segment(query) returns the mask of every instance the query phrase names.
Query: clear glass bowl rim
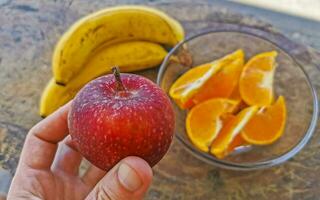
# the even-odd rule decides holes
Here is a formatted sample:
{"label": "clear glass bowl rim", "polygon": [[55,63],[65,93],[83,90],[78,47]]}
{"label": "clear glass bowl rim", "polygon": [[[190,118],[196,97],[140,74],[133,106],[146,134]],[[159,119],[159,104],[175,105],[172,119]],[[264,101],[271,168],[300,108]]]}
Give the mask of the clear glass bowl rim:
{"label": "clear glass bowl rim", "polygon": [[[183,145],[186,150],[199,159],[212,165],[227,169],[234,170],[240,170],[245,171],[252,170],[263,169],[278,165],[283,163],[290,159],[303,149],[303,148],[308,142],[311,138],[315,130],[317,124],[319,108],[318,101],[317,92],[304,68],[303,68],[289,52],[289,49],[280,46],[277,41],[271,40],[272,36],[267,38],[264,30],[253,27],[242,25],[239,30],[239,25],[235,24],[230,24],[220,23],[223,25],[220,27],[210,28],[201,30],[197,33],[186,38],[182,41],[177,44],[167,55],[161,65],[158,74],[157,79],[157,83],[161,88],[161,83],[170,58],[178,49],[191,40],[211,33],[228,32],[246,34],[259,39],[265,40],[271,43],[276,46],[288,55],[300,68],[304,74],[312,94],[313,100],[313,111],[311,121],[307,130],[303,138],[301,138],[297,145],[281,155],[273,159],[268,160],[259,162],[240,164],[218,159],[208,154],[202,153],[198,151],[191,145],[185,142],[183,138],[178,134],[176,132],[175,136],[179,142]],[[294,43],[283,35],[279,35],[284,39],[292,43]],[[268,33],[269,35],[273,35],[275,33]]]}

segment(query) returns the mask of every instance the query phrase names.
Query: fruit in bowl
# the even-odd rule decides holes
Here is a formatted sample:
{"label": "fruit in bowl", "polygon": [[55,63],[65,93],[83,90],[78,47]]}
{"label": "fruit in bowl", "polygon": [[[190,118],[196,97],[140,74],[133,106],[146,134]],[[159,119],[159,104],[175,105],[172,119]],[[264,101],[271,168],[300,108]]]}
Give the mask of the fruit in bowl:
{"label": "fruit in bowl", "polygon": [[178,78],[170,88],[169,93],[171,97],[181,109],[188,109],[186,121],[186,128],[187,134],[190,140],[199,150],[210,153],[216,157],[221,159],[233,152],[238,147],[245,145],[265,145],[270,144],[276,141],[280,138],[284,131],[286,120],[286,108],[285,97],[279,96],[274,103],[273,80],[277,65],[276,61],[277,51],[264,52],[252,57],[247,63],[245,63],[243,50],[240,49],[212,62],[202,64],[192,68]]}

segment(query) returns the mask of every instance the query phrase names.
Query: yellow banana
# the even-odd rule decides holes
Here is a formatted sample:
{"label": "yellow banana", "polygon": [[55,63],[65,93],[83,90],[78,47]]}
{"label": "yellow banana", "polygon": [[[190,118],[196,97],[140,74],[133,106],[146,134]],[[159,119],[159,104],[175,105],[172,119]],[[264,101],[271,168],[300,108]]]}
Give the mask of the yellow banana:
{"label": "yellow banana", "polygon": [[184,38],[184,31],[182,27],[178,22],[159,10],[142,6],[119,6],[121,7],[108,8],[94,13],[83,18],[78,21],[62,36],[55,49],[52,61],[52,65],[54,77],[57,83],[64,85],[68,83],[74,77],[79,73],[87,61],[95,52],[95,50],[103,45],[132,40],[142,40],[173,46]]}
{"label": "yellow banana", "polygon": [[132,41],[128,42],[119,43],[102,48],[86,63],[84,67],[67,85],[63,86],[56,83],[54,79],[51,79],[43,93],[40,103],[40,115],[43,117],[47,116],[73,98],[80,89],[87,83],[93,79],[106,73],[110,73],[113,66],[119,66],[121,72],[130,72],[145,69],[159,65],[167,54],[166,50],[161,45],[154,43],[142,41]]}
{"label": "yellow banana", "polygon": [[110,73],[113,66],[118,66],[122,72],[129,72],[141,70],[157,66],[161,64],[167,53],[167,51],[160,45],[155,43],[140,41],[131,41],[129,42],[117,43],[113,45],[105,47],[100,50],[91,58],[88,61],[78,75],[77,75],[66,85],[69,86],[82,85],[86,83],[94,78],[106,73]]}
{"label": "yellow banana", "polygon": [[47,85],[41,96],[40,104],[39,113],[41,117],[46,117],[57,109],[62,106],[74,97],[77,92],[77,91],[71,89],[64,86],[63,86],[56,84],[55,80],[52,78]]}

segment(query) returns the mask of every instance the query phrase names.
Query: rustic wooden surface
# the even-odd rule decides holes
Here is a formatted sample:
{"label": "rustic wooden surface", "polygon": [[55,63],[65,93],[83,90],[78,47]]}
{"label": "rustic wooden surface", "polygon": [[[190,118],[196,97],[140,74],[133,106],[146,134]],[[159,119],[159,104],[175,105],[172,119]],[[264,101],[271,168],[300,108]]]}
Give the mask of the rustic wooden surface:
{"label": "rustic wooden surface", "polygon": [[[50,61],[54,46],[61,35],[70,24],[80,17],[88,13],[107,6],[115,5],[114,1],[99,0],[95,1],[75,0],[57,0],[53,1],[37,0],[0,0],[0,152],[0,168],[14,174],[23,141],[28,129],[41,119],[37,113],[38,103],[41,92],[51,75]],[[228,199],[232,200],[245,199],[273,199],[292,200],[305,199],[312,200],[319,199],[320,178],[318,174],[320,167],[320,154],[319,147],[320,131],[317,130],[312,140],[303,151],[293,159],[281,166],[265,170],[249,172],[239,172],[223,170],[209,165],[196,159],[182,148],[181,144],[174,142],[169,152],[165,157],[154,169],[155,178],[152,185],[145,199]],[[189,35],[202,28],[210,27],[211,22],[228,22],[244,24],[257,27],[271,31],[275,30],[269,23],[259,20],[251,16],[246,16],[234,10],[230,10],[221,3],[201,1],[194,3],[190,1],[159,1],[125,0],[120,3],[136,3],[149,4],[165,11],[182,22]],[[307,48],[302,51],[306,64],[311,63],[320,65],[320,54],[312,48]],[[308,36],[304,35],[304,29],[297,33],[301,42],[305,40],[316,47],[320,46],[320,40],[308,40]],[[320,80],[315,71],[312,78],[315,85],[319,88]],[[149,73],[148,77],[155,80],[156,73]],[[0,184],[6,181],[1,179]]]}

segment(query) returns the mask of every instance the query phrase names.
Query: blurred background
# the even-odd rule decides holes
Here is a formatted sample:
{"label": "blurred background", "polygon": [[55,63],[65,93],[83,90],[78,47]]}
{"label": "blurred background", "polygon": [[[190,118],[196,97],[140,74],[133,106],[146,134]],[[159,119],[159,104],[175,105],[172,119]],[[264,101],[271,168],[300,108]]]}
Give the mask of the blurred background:
{"label": "blurred background", "polygon": [[280,12],[288,14],[305,18],[313,20],[320,21],[320,1],[318,0],[231,0],[234,2],[252,6],[260,8],[268,9],[273,11]]}

